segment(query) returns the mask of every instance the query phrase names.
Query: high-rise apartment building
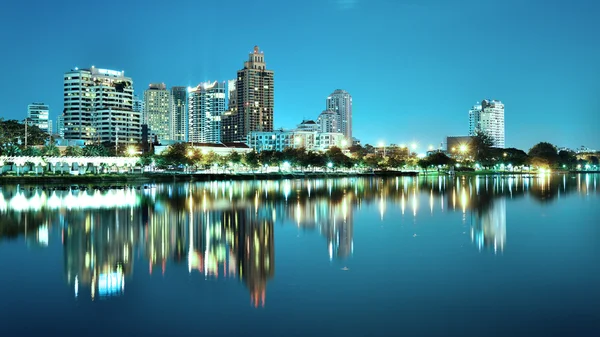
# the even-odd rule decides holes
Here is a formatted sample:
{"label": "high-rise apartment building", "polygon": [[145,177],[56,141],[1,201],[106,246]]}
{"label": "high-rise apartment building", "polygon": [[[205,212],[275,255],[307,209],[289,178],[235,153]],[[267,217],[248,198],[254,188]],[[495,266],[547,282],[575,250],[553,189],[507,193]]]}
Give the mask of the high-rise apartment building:
{"label": "high-rise apartment building", "polygon": [[267,70],[263,52],[259,50],[259,46],[255,46],[253,51],[249,55],[249,59],[244,64],[244,68],[238,71],[235,88],[236,95],[234,100],[230,98],[231,102],[235,101],[235,106],[231,107],[223,117],[222,132],[222,138],[224,142],[246,141],[250,132],[255,131],[273,131],[274,103],[274,72],[271,70]]}
{"label": "high-rise apartment building", "polygon": [[335,112],[330,110],[325,110],[319,115],[318,120],[318,124],[320,128],[320,132],[324,132],[328,133],[339,132],[338,130],[337,123],[337,116]]}
{"label": "high-rise apartment building", "polygon": [[144,91],[144,107],[145,119],[147,119],[147,124],[151,132],[157,137],[159,142],[165,141],[170,139],[171,123],[170,98],[170,92],[166,89],[166,85],[163,83],[152,83],[147,90]]}
{"label": "high-rise apartment building", "polygon": [[175,86],[171,88],[170,102],[171,116],[171,131],[170,139],[179,142],[186,142],[188,139],[188,124],[189,120],[188,116],[187,87]]}
{"label": "high-rise apartment building", "polygon": [[474,105],[469,112],[469,135],[472,136],[481,131],[488,135],[493,141],[494,147],[501,148],[505,148],[505,133],[504,110],[504,105],[501,101],[485,99],[479,104]]}
{"label": "high-rise apartment building", "polygon": [[326,106],[326,110],[332,111],[336,114],[337,120],[337,132],[343,133],[348,140],[352,140],[352,98],[350,94],[344,90],[338,89],[331,94],[327,97]]}
{"label": "high-rise apartment building", "polygon": [[188,107],[189,115],[189,141],[196,143],[216,143],[221,142],[221,119],[225,111],[226,95],[226,90],[225,83],[216,82],[207,82],[199,84],[197,87],[189,89],[189,103]]}
{"label": "high-rise apartment building", "polygon": [[51,129],[49,125],[49,108],[47,104],[41,103],[33,103],[28,105],[27,117],[29,125],[34,125],[38,127],[45,132],[51,133]]}
{"label": "high-rise apartment building", "polygon": [[133,111],[133,82],[131,78],[124,76],[124,72],[97,68],[93,66],[88,69],[80,69],[76,68],[64,74],[64,112],[63,116],[64,134],[65,139],[82,140],[87,143],[102,142],[109,142],[123,144],[135,144],[141,141],[140,116],[138,112]]}

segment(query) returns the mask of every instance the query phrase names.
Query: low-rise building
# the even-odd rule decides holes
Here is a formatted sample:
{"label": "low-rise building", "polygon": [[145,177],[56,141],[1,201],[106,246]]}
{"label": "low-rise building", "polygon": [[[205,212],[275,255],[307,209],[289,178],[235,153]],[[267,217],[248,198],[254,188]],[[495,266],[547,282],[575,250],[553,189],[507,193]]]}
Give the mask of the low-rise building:
{"label": "low-rise building", "polygon": [[248,139],[248,145],[258,152],[266,150],[281,151],[287,148],[304,148],[308,151],[325,151],[330,148],[335,146],[341,148],[346,148],[348,145],[346,139],[342,133],[312,131],[298,130],[285,130],[281,129],[268,132],[263,132],[255,131],[250,133]]}

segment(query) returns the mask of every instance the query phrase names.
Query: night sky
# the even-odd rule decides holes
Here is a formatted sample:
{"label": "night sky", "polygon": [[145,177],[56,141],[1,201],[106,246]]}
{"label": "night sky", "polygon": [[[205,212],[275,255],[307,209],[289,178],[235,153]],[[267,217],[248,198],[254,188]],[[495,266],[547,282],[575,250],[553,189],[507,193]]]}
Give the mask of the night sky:
{"label": "night sky", "polygon": [[348,90],[353,96],[353,133],[364,143],[408,144],[417,141],[421,153],[430,145],[438,146],[447,135],[465,135],[468,131],[468,109],[483,98],[500,99],[506,106],[506,145],[527,150],[539,141],[548,141],[559,146],[600,148],[600,107],[598,103],[600,66],[600,0],[456,0],[345,0],[161,1],[3,0],[0,6],[0,117],[7,119],[24,119],[28,103],[41,101],[50,104],[52,120],[62,111],[63,73],[75,67],[86,68],[90,66],[125,71],[125,75],[133,78],[135,90],[140,96],[150,82],[191,86],[203,81],[233,79],[255,44],[264,51],[268,69],[275,70],[275,127],[292,128],[304,118],[316,119],[325,106],[326,97],[337,88]]}

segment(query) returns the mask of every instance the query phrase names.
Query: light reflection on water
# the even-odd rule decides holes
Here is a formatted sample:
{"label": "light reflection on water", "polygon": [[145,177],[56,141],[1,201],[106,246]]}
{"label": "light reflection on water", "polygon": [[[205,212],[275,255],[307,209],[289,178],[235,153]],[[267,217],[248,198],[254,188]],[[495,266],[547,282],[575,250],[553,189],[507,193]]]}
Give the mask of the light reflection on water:
{"label": "light reflection on water", "polygon": [[58,191],[29,186],[3,186],[0,195],[0,241],[24,235],[26,240],[44,246],[60,243],[63,247],[65,276],[76,297],[101,298],[123,294],[134,271],[134,261],[142,261],[147,265],[136,267],[136,273],[166,274],[171,263],[185,263],[189,274],[198,273],[207,278],[241,279],[247,288],[254,307],[265,306],[267,285],[274,277],[276,264],[274,234],[276,223],[288,223],[303,229],[314,230],[327,240],[322,250],[332,261],[352,258],[354,251],[354,215],[365,207],[376,206],[381,222],[387,221],[387,213],[399,211],[401,217],[429,217],[449,212],[461,214],[462,223],[467,226],[472,244],[477,250],[500,254],[511,247],[507,242],[507,199],[530,198],[542,203],[548,203],[570,194],[585,196],[597,193],[597,174],[530,177],[522,176],[441,177],[353,178],[268,181],[226,181],[202,183],[162,184],[138,188],[128,188],[103,191],[90,189]]}

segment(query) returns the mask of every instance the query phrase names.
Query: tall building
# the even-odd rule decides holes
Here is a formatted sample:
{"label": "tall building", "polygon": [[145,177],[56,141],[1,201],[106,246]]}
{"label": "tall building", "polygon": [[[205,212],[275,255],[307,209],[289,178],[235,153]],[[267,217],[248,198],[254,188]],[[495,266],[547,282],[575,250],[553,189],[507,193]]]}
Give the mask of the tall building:
{"label": "tall building", "polygon": [[28,109],[27,113],[28,123],[30,125],[34,125],[38,127],[45,132],[51,133],[51,128],[49,131],[49,106],[43,103],[33,103],[28,105]]}
{"label": "tall building", "polygon": [[326,110],[332,111],[336,114],[337,120],[337,132],[343,133],[348,140],[352,140],[352,98],[350,94],[344,90],[338,89],[331,94],[327,97],[326,106]]}
{"label": "tall building", "polygon": [[146,119],[144,106],[145,106],[144,100],[142,99],[136,94],[135,96],[134,94],[133,105],[133,111],[137,112],[140,114],[141,118],[141,123],[143,124],[147,124],[147,119]]}
{"label": "tall building", "polygon": [[216,82],[207,82],[199,84],[197,87],[189,89],[189,141],[199,143],[214,143],[221,142],[221,119],[225,111],[226,93],[225,83]]}
{"label": "tall building", "polygon": [[144,93],[144,104],[145,120],[147,117],[147,124],[152,133],[157,137],[159,142],[170,139],[171,122],[170,101],[170,94],[164,83],[152,83]]}
{"label": "tall building", "polygon": [[60,114],[57,118],[57,128],[56,133],[61,137],[59,138],[64,138],[65,134],[64,129],[64,114]]}
{"label": "tall building", "polygon": [[235,100],[236,94],[236,81],[235,79],[233,80],[228,80],[227,83],[227,109],[231,109],[236,103],[236,98]]}
{"label": "tall building", "polygon": [[267,70],[263,52],[259,50],[259,46],[255,46],[253,52],[249,54],[249,59],[244,64],[244,68],[237,72],[235,106],[229,109],[223,118],[222,138],[224,142],[246,141],[250,132],[255,131],[263,131],[268,132],[273,130],[274,104],[274,72],[271,70]]}
{"label": "tall building", "polygon": [[171,131],[170,139],[179,142],[186,142],[188,139],[188,120],[187,87],[175,86],[171,88],[170,102],[171,116]]}
{"label": "tall building", "polygon": [[337,121],[337,117],[336,113],[330,110],[325,110],[320,114],[318,118],[318,122],[320,129],[321,132],[328,132],[326,133],[338,132]]}
{"label": "tall building", "polygon": [[501,101],[485,99],[479,104],[474,105],[469,112],[469,135],[473,136],[478,132],[483,132],[489,136],[494,142],[494,147],[501,148],[505,148],[505,134],[504,111],[504,105]]}
{"label": "tall building", "polygon": [[52,135],[54,131],[53,120],[48,120],[48,126],[47,133],[50,135]]}
{"label": "tall building", "polygon": [[124,76],[124,72],[97,68],[93,66],[88,69],[80,69],[76,68],[64,74],[64,138],[72,140],[82,140],[87,143],[100,142],[108,142],[126,144],[136,144],[141,140],[140,121],[140,116],[138,112],[133,111],[133,82],[131,78]]}

